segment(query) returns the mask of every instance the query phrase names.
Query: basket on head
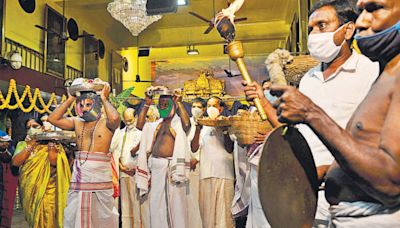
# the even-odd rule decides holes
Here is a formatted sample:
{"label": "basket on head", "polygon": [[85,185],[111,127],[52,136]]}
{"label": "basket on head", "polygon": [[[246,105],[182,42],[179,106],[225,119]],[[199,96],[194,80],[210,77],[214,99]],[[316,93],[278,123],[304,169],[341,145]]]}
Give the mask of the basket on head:
{"label": "basket on head", "polygon": [[98,78],[94,79],[78,78],[74,80],[69,88],[69,93],[71,93],[73,95],[80,96],[80,93],[83,92],[100,92],[103,88],[105,86],[105,82]]}
{"label": "basket on head", "polygon": [[248,115],[234,116],[230,117],[231,127],[231,133],[234,133],[237,138],[238,143],[241,145],[249,145],[255,143],[255,138],[259,132],[263,133],[267,133],[273,129],[272,125],[267,121],[262,121],[261,118],[257,112],[253,113],[245,113]]}

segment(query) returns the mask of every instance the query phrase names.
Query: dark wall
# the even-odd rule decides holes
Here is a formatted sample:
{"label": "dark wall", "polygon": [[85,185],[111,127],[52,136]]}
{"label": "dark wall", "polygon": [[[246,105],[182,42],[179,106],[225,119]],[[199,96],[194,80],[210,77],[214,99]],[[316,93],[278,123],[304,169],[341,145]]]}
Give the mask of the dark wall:
{"label": "dark wall", "polygon": [[0,83],[3,83],[1,81],[8,81],[12,79],[16,80],[17,84],[22,86],[29,85],[33,89],[38,88],[44,92],[53,93],[53,92],[60,96],[65,93],[64,83],[65,79],[61,78],[42,73],[23,67],[19,70],[14,70],[8,66],[0,66],[0,79]]}

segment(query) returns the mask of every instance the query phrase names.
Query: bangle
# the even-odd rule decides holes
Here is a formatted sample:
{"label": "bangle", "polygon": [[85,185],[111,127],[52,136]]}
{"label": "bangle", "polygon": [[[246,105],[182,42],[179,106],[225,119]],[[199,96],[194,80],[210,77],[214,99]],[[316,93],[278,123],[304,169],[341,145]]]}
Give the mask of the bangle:
{"label": "bangle", "polygon": [[145,104],[144,107],[150,108],[150,105]]}
{"label": "bangle", "polygon": [[34,149],[34,147],[29,145],[30,146],[28,146],[25,148],[28,153],[32,153]]}

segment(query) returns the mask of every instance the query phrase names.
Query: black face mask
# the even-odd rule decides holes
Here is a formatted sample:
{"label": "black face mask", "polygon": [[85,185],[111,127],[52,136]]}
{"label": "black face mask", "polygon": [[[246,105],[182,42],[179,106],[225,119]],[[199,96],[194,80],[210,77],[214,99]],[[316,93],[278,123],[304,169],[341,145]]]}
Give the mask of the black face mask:
{"label": "black face mask", "polygon": [[[83,92],[85,93],[81,93],[81,95],[77,100],[76,111],[78,115],[79,116],[87,122],[90,122],[95,121],[101,116],[101,112],[102,104],[100,98],[100,96],[92,92]],[[78,104],[85,99],[92,99],[93,101],[93,105],[91,110],[87,111],[82,111],[82,107]]]}
{"label": "black face mask", "polygon": [[355,38],[358,46],[361,52],[372,60],[374,61],[378,61],[386,65],[388,62],[400,53],[400,20],[398,23],[387,29],[375,34],[368,36],[363,37],[361,36],[356,36]]}
{"label": "black face mask", "polygon": [[99,113],[97,113],[93,111],[85,111],[81,117],[87,122],[92,122],[97,120],[99,116]]}

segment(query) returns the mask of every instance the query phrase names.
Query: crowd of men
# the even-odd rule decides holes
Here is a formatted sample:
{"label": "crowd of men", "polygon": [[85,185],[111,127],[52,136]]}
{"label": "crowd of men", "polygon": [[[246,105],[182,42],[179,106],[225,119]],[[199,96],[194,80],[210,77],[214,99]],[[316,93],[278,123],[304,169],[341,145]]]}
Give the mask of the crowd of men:
{"label": "crowd of men", "polygon": [[[110,88],[106,83],[101,92],[89,91],[73,94],[47,118],[50,123],[61,129],[75,131],[77,148],[72,162],[68,162],[67,153],[59,143],[33,141],[29,136],[42,129],[43,125],[39,120],[29,119],[25,123],[27,138],[16,146],[15,152],[6,133],[0,132],[0,161],[20,167],[19,182],[24,213],[30,227],[175,227],[227,228],[232,227],[266,228],[270,226],[262,209],[258,193],[258,168],[264,140],[269,134],[260,132],[253,145],[240,145],[226,127],[201,126],[197,120],[206,115],[213,119],[223,114],[223,101],[217,97],[193,99],[189,113],[185,108],[180,95],[160,95],[157,106],[148,92],[140,114],[131,108],[125,110],[121,120],[120,115],[108,100]],[[311,55],[321,63],[302,77],[298,90],[292,86],[272,85],[267,80],[261,86],[256,82],[242,84],[248,101],[259,98],[272,126],[278,127],[286,123],[298,128],[310,147],[317,169],[320,189],[314,227],[400,227],[400,122],[397,117],[400,109],[400,2],[396,0],[321,0],[316,3],[310,12],[308,49]],[[70,118],[65,116],[68,108],[75,101],[77,117]],[[354,50],[355,45],[361,52]]]}

